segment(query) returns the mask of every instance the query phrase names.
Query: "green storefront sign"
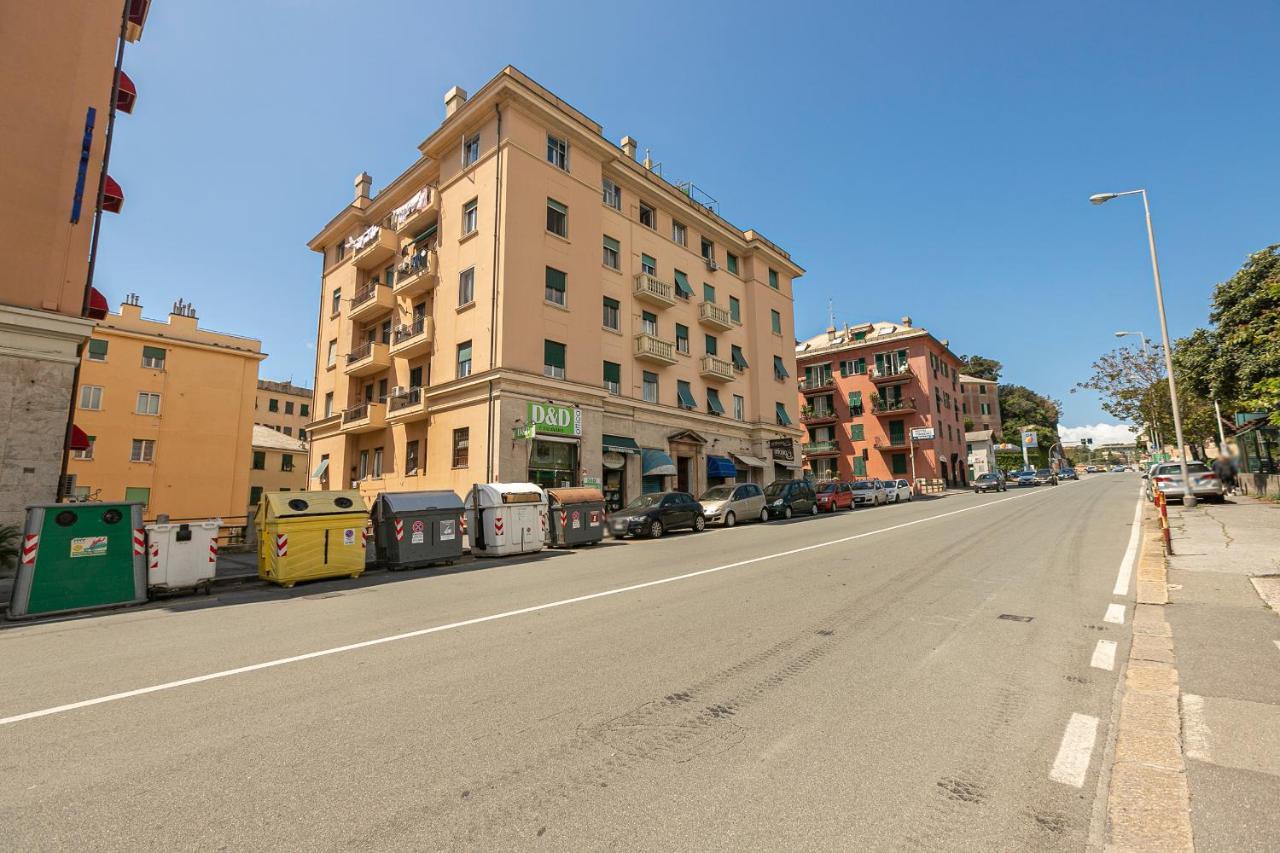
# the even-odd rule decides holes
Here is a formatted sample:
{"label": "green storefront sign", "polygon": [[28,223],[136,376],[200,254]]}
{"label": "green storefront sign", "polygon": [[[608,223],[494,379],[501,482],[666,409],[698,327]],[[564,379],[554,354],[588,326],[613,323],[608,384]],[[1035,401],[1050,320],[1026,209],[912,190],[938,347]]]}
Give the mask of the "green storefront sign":
{"label": "green storefront sign", "polygon": [[582,417],[580,408],[544,402],[527,402],[527,410],[526,425],[535,428],[537,434],[557,435],[578,437],[582,436]]}

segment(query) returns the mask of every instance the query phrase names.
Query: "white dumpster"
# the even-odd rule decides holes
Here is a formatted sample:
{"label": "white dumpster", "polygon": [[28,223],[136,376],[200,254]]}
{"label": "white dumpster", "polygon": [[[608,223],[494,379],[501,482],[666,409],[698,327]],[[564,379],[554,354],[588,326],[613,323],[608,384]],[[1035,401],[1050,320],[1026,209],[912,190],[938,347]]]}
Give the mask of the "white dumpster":
{"label": "white dumpster", "polygon": [[547,531],[547,499],[542,489],[531,483],[491,483],[474,485],[465,502],[472,553],[478,556],[499,556],[542,551]]}
{"label": "white dumpster", "polygon": [[215,575],[217,559],[217,535],[222,522],[219,518],[204,521],[176,523],[159,522],[146,525],[148,570],[147,583],[149,588],[159,591],[196,588],[202,585],[208,590]]}

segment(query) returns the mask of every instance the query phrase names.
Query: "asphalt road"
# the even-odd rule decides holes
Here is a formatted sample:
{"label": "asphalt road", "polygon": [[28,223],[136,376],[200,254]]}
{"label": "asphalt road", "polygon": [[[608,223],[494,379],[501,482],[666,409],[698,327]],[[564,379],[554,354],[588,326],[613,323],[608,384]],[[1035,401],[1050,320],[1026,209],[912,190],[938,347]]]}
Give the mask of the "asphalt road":
{"label": "asphalt road", "polygon": [[[1137,478],[1109,474],[1050,488],[951,497],[826,516],[485,564],[472,571],[389,575],[374,583],[326,582],[285,592],[241,591],[137,611],[0,632],[0,821],[8,849],[389,849],[747,849],[1082,850],[1089,840],[1118,673],[1096,666],[1101,640],[1117,641],[1116,666],[1127,657],[1127,627],[1104,621],[1132,524]],[[153,686],[162,689],[62,710],[58,707]],[[237,673],[229,670],[318,652],[322,654]]]}

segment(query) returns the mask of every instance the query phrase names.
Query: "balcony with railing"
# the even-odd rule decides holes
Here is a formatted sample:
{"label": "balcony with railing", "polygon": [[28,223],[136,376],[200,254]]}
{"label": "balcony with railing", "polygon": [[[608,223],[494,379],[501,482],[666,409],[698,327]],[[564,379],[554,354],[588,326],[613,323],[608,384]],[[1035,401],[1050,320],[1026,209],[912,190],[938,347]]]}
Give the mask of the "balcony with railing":
{"label": "balcony with railing", "polygon": [[433,289],[438,282],[438,257],[434,247],[423,247],[416,250],[396,267],[396,279],[393,291],[396,296],[415,297]]}
{"label": "balcony with railing", "polygon": [[429,353],[434,336],[434,322],[432,318],[423,316],[414,318],[411,323],[398,325],[392,332],[391,356],[401,358],[410,358]]}
{"label": "balcony with railing", "polygon": [[413,386],[392,395],[388,400],[388,411],[385,419],[391,423],[399,423],[415,421],[425,419],[427,415],[427,407],[423,387]]}
{"label": "balcony with railing", "polygon": [[368,401],[349,408],[342,412],[342,431],[346,433],[360,433],[376,431],[385,427],[385,404],[378,402]]}
{"label": "balcony with railing", "polygon": [[838,442],[831,440],[825,441],[815,441],[803,443],[801,448],[803,457],[812,457],[837,455],[839,452]]}
{"label": "balcony with railing", "polygon": [[705,355],[700,360],[699,372],[702,377],[711,381],[724,382],[732,381],[736,376],[731,362],[711,355]]}
{"label": "balcony with railing", "polygon": [[646,333],[638,333],[634,339],[634,354],[635,358],[662,364],[674,364],[676,359],[674,342],[666,341]]}
{"label": "balcony with railing", "polygon": [[669,307],[675,304],[676,300],[674,286],[646,273],[641,273],[635,276],[633,287],[633,295],[638,299],[660,307]]}
{"label": "balcony with railing", "polygon": [[874,366],[868,370],[868,374],[873,383],[879,385],[896,381],[900,382],[908,380],[915,376],[909,364],[891,365],[887,364],[882,367]]}
{"label": "balcony with railing", "polygon": [[353,322],[363,322],[390,311],[394,304],[394,296],[390,287],[378,280],[373,280],[357,288],[352,298],[349,316]]}
{"label": "balcony with railing", "polygon": [[399,238],[392,229],[374,225],[355,237],[347,239],[347,249],[353,252],[353,264],[360,269],[374,269],[384,265],[395,256],[399,248]]}
{"label": "balcony with railing", "polygon": [[706,327],[724,331],[732,329],[735,324],[728,310],[714,303],[703,301],[699,307],[699,322]]}
{"label": "balcony with railing", "polygon": [[799,388],[802,393],[811,393],[832,390],[835,386],[835,379],[833,375],[828,373],[814,375],[807,375],[801,378],[798,383]]}
{"label": "balcony with railing", "polygon": [[890,435],[891,436],[876,436],[873,440],[873,446],[877,449],[884,451],[894,451],[905,450],[909,448],[909,443],[905,435],[899,437]]}
{"label": "balcony with railing", "polygon": [[884,416],[914,413],[917,409],[915,397],[901,397],[883,398],[872,396],[872,409],[875,414]]}
{"label": "balcony with railing", "polygon": [[800,422],[806,425],[833,422],[839,418],[834,408],[829,407],[805,406],[800,409]]}
{"label": "balcony with railing", "polygon": [[387,369],[390,365],[390,355],[388,345],[377,341],[366,341],[354,347],[347,356],[345,368],[345,373],[350,376],[363,376],[376,374]]}
{"label": "balcony with railing", "polygon": [[392,211],[388,218],[388,226],[400,235],[412,235],[424,228],[438,216],[438,193],[433,192],[430,187],[424,187],[403,204]]}

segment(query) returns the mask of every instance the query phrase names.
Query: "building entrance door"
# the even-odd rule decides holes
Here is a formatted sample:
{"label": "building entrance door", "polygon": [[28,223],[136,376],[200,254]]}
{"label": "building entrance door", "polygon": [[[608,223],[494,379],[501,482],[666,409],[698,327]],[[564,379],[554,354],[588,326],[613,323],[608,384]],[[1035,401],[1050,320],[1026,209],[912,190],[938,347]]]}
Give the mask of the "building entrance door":
{"label": "building entrance door", "polygon": [[676,490],[692,493],[694,485],[694,478],[693,469],[694,457],[684,456],[676,457],[677,477]]}

